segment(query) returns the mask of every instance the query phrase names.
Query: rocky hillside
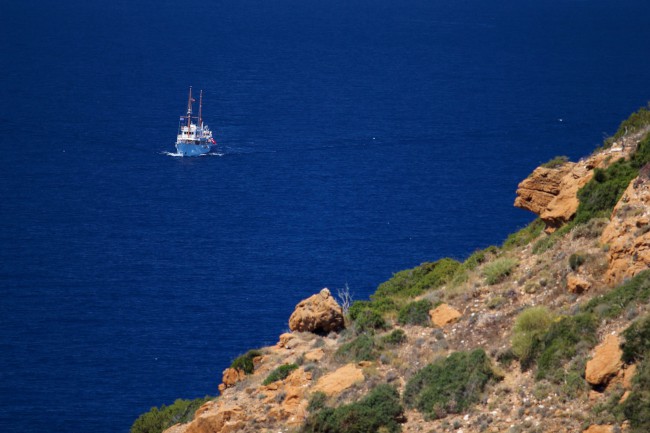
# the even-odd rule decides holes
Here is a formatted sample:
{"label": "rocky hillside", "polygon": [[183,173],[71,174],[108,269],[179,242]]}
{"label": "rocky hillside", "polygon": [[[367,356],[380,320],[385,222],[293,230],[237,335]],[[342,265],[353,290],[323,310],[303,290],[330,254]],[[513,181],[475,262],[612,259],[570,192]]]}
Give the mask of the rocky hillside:
{"label": "rocky hillside", "polygon": [[370,300],[349,303],[344,293],[337,300],[327,288],[298,304],[288,323],[292,332],[279,336],[277,345],[253,350],[237,358],[223,373],[218,398],[197,402],[198,410],[185,400],[142,415],[134,424],[131,432],[204,433],[256,432],[589,432],[650,432],[650,155],[650,111],[641,109],[622,124],[620,131],[592,155],[575,163],[559,157],[538,168],[518,186],[516,205],[540,216],[532,224],[509,237],[501,246],[478,251],[462,262],[447,258],[400,272],[379,287]]}

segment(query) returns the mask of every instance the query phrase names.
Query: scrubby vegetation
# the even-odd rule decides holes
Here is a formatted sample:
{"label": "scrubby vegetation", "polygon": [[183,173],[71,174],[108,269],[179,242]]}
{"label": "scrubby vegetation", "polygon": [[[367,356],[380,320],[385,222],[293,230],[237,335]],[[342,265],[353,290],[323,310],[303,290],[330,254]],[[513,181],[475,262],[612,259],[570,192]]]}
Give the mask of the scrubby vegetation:
{"label": "scrubby vegetation", "polygon": [[527,226],[520,230],[509,235],[506,239],[502,247],[502,248],[506,250],[527,245],[541,234],[545,226],[544,222],[541,219],[537,218]]}
{"label": "scrubby vegetation", "polygon": [[545,307],[533,307],[522,312],[517,318],[513,328],[512,347],[512,351],[520,361],[523,367],[526,368],[531,364],[542,340],[551,325],[553,318],[551,312]]}
{"label": "scrubby vegetation", "polygon": [[633,278],[605,294],[601,296],[594,298],[585,305],[584,310],[588,312],[592,312],[603,318],[613,318],[617,317],[627,308],[635,303],[642,302],[647,302],[650,297],[650,270],[646,270],[638,274]]}
{"label": "scrubby vegetation", "polygon": [[650,104],[649,102],[648,108],[642,107],[637,111],[633,113],[630,117],[622,122],[621,123],[616,133],[605,141],[605,147],[609,147],[617,140],[628,134],[636,132],[646,127],[650,126]]}
{"label": "scrubby vegetation", "polygon": [[244,371],[247,374],[252,374],[254,370],[253,358],[263,355],[259,350],[250,350],[242,355],[238,357],[231,363],[230,368]]}
{"label": "scrubby vegetation", "polygon": [[517,261],[515,259],[507,258],[501,258],[487,264],[483,268],[483,275],[487,284],[492,285],[499,283],[509,276],[517,265]]}
{"label": "scrubby vegetation", "polygon": [[213,397],[206,396],[206,397],[192,400],[178,399],[171,405],[167,406],[163,404],[160,408],[156,407],[152,407],[149,412],[144,413],[137,418],[131,427],[130,433],[160,433],[166,429],[177,423],[184,423],[192,420],[195,412],[199,407]]}
{"label": "scrubby vegetation", "polygon": [[493,371],[489,358],[481,348],[470,352],[455,352],[446,358],[440,359],[430,364],[415,374],[408,382],[404,392],[404,401],[407,406],[415,408],[434,419],[441,418],[450,413],[460,413],[479,401],[485,385],[491,380],[499,378]]}
{"label": "scrubby vegetation", "polygon": [[362,334],[350,342],[342,345],[338,348],[335,354],[336,359],[342,362],[348,362],[353,361],[357,362],[362,361],[368,361],[375,360],[378,356],[378,348],[372,335]]}
{"label": "scrubby vegetation", "polygon": [[545,163],[541,164],[541,167],[554,169],[559,167],[563,165],[569,161],[569,158],[566,156],[557,156],[552,159],[548,161]]}
{"label": "scrubby vegetation", "polygon": [[285,364],[273,370],[267,377],[263,382],[265,386],[277,381],[282,380],[289,376],[290,373],[298,368],[298,365],[294,363],[290,364]]}
{"label": "scrubby vegetation", "polygon": [[381,338],[381,342],[386,345],[391,346],[396,346],[404,343],[407,339],[406,335],[404,331],[400,329],[394,329],[392,332],[386,335]]}
{"label": "scrubby vegetation", "polygon": [[374,300],[391,296],[404,297],[414,297],[420,295],[426,290],[430,290],[438,288],[450,281],[460,265],[459,262],[450,258],[444,258],[435,262],[429,263],[425,263],[415,268],[402,271],[397,273],[389,280],[380,285],[374,295],[370,296]]}
{"label": "scrubby vegetation", "polygon": [[624,331],[623,336],[625,341],[622,346],[623,354],[623,360],[628,363],[632,363],[637,361],[642,360],[650,355],[650,315],[647,315],[642,318],[634,322]]}
{"label": "scrubby vegetation", "polygon": [[354,314],[356,319],[354,323],[355,330],[360,333],[371,330],[386,329],[387,324],[381,314],[374,309],[367,308],[360,311],[358,314]]}
{"label": "scrubby vegetation", "polygon": [[580,203],[573,222],[573,226],[584,223],[593,218],[600,217],[608,217],[632,179],[638,175],[641,168],[650,161],[650,135],[640,142],[636,151],[629,160],[620,159],[605,169],[595,169],[593,178],[578,192],[578,198]]}
{"label": "scrubby vegetation", "polygon": [[389,433],[396,433],[401,431],[400,423],[403,419],[403,410],[397,390],[389,385],[378,385],[366,397],[357,402],[341,406],[337,408],[325,408],[310,415],[300,432],[304,433],[333,433],[337,432],[356,433],[382,432]]}
{"label": "scrubby vegetation", "polygon": [[625,417],[630,423],[630,433],[646,433],[650,431],[650,353],[646,352],[645,359],[640,363],[634,378],[631,391],[629,396],[622,405],[622,411]]}
{"label": "scrubby vegetation", "polygon": [[404,325],[408,324],[410,325],[429,326],[430,320],[429,311],[433,308],[433,304],[427,298],[419,301],[410,302],[400,309],[398,316],[398,323]]}

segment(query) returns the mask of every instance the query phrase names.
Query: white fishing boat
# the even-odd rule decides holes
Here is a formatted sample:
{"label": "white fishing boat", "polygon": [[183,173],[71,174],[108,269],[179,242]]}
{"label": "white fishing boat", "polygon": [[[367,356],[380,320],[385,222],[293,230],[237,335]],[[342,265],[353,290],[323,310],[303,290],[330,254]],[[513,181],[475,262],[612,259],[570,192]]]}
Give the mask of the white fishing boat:
{"label": "white fishing boat", "polygon": [[192,98],[192,88],[190,86],[186,116],[180,116],[176,145],[177,153],[183,156],[197,156],[208,153],[216,143],[208,126],[203,123],[202,114],[202,89],[200,93],[198,116],[194,117],[192,115],[193,102],[196,100]]}

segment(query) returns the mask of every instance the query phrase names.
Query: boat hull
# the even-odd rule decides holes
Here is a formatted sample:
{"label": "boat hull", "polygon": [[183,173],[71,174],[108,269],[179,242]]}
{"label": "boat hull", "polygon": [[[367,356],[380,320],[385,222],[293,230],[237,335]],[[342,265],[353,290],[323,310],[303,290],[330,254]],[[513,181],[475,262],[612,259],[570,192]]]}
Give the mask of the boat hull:
{"label": "boat hull", "polygon": [[176,143],[177,154],[178,153],[182,156],[199,156],[208,153],[212,146],[208,143]]}

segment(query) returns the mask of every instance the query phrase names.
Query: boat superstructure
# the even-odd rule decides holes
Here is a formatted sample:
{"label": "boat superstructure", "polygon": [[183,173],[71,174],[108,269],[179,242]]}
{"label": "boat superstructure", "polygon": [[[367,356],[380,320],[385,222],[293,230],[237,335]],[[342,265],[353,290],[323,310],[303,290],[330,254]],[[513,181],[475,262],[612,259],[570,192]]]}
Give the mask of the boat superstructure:
{"label": "boat superstructure", "polygon": [[208,126],[203,123],[202,114],[202,89],[200,93],[198,116],[192,116],[193,103],[196,101],[192,96],[192,88],[190,85],[188,100],[187,111],[186,115],[180,117],[176,145],[177,152],[183,156],[196,156],[208,153],[216,143]]}

